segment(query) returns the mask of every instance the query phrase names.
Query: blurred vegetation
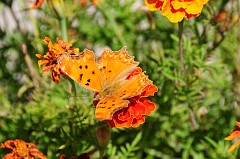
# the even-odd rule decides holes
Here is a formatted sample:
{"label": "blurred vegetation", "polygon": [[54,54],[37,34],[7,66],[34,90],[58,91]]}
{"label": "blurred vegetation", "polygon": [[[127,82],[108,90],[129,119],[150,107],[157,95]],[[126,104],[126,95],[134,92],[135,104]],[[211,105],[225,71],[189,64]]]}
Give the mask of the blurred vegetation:
{"label": "blurred vegetation", "polygon": [[[227,152],[228,147],[233,143],[223,140],[234,127],[235,122],[240,120],[240,25],[239,21],[240,9],[239,1],[233,0],[226,0],[222,1],[210,0],[199,17],[184,21],[183,42],[183,69],[179,63],[178,32],[178,25],[170,23],[159,11],[149,13],[143,1],[127,0],[116,1],[102,0],[96,5],[92,5],[90,1],[83,5],[77,0],[71,1],[65,1],[65,13],[67,18],[68,38],[74,40],[74,47],[82,49],[87,48],[100,53],[105,46],[117,51],[126,45],[129,53],[133,55],[159,90],[151,100],[157,104],[157,109],[151,116],[146,118],[146,122],[138,128],[122,129],[111,129],[111,140],[105,151],[105,158],[144,158],[148,159],[159,158],[168,159],[187,158],[200,159],[209,158],[213,159],[226,158],[233,159],[237,157],[237,149],[232,153]],[[94,119],[94,110],[92,104],[93,95],[77,85],[77,107],[71,107],[72,101],[70,86],[69,82],[63,78],[59,84],[52,82],[49,73],[41,74],[37,64],[36,52],[44,54],[47,50],[47,46],[41,41],[47,36],[54,40],[58,37],[63,38],[59,17],[53,11],[49,4],[45,2],[43,6],[36,10],[27,10],[32,5],[23,1],[10,1],[0,1],[1,22],[0,43],[0,142],[10,139],[20,139],[37,144],[39,149],[49,158],[59,158],[60,154],[71,155],[79,155],[83,153],[89,153],[94,159],[99,157],[99,148],[96,137],[96,128],[103,123]],[[0,158],[6,154],[6,150],[0,148]]]}

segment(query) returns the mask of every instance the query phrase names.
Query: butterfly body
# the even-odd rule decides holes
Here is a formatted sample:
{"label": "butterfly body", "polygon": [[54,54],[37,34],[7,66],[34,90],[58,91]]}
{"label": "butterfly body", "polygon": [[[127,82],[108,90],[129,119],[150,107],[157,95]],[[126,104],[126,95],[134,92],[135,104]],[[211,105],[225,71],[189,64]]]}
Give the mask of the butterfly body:
{"label": "butterfly body", "polygon": [[114,52],[110,50],[106,49],[103,52],[98,58],[96,63],[93,51],[85,49],[82,54],[78,55],[72,55],[64,54],[59,58],[58,63],[62,71],[85,88],[98,94],[95,99],[99,101],[96,107],[95,117],[100,120],[110,120],[115,112],[120,109],[127,107],[129,102],[127,99],[141,94],[142,89],[152,82],[144,73],[139,74],[128,79],[128,77],[134,69],[138,66],[138,62],[134,61],[134,57],[128,55],[125,47],[118,51]]}

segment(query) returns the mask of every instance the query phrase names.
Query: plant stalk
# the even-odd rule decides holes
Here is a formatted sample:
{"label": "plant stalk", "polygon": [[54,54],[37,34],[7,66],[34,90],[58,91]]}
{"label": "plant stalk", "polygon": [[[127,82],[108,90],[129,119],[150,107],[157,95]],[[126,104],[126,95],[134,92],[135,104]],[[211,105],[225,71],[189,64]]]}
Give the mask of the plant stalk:
{"label": "plant stalk", "polygon": [[182,41],[183,41],[182,37],[183,33],[183,26],[184,20],[182,20],[182,21],[178,23],[178,28],[179,28],[178,32],[179,40],[179,55],[180,57],[179,66],[181,73],[183,70],[183,46],[181,45],[183,45]]}

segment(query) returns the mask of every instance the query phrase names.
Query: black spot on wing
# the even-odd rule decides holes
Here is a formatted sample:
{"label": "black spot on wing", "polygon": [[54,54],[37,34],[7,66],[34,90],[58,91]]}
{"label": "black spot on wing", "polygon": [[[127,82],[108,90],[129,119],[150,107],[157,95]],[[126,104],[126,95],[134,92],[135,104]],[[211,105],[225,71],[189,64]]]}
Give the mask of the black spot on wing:
{"label": "black spot on wing", "polygon": [[83,74],[80,74],[80,82],[82,80]]}

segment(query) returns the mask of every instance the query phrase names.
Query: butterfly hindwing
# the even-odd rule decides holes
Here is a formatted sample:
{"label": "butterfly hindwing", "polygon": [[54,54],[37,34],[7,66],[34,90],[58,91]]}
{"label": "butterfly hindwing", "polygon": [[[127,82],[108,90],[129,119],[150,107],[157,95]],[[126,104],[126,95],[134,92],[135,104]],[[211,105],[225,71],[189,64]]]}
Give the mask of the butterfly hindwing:
{"label": "butterfly hindwing", "polygon": [[107,86],[111,86],[115,84],[117,82],[126,79],[133,69],[135,69],[139,63],[134,61],[134,57],[133,56],[129,56],[127,52],[125,47],[118,51],[112,51],[108,49],[105,49],[102,54],[98,57],[98,65],[99,69],[103,72],[105,78],[105,82]]}
{"label": "butterfly hindwing", "polygon": [[85,49],[82,54],[78,55],[69,55],[65,53],[59,58],[58,63],[60,67],[61,70],[71,78],[85,88],[95,92],[101,92],[103,83],[102,78],[102,74],[100,70],[98,68],[95,61],[94,54],[92,51]]}
{"label": "butterfly hindwing", "polygon": [[115,85],[115,92],[112,93],[113,96],[117,96],[121,98],[121,99],[125,99],[133,97],[141,94],[142,90],[148,85],[153,82],[151,81],[143,72],[130,78],[120,82]]}
{"label": "butterfly hindwing", "polygon": [[95,114],[96,119],[101,120],[111,120],[114,113],[118,110],[119,110],[128,106],[129,101],[120,99],[119,97],[115,96],[108,96],[99,101],[96,107]]}

